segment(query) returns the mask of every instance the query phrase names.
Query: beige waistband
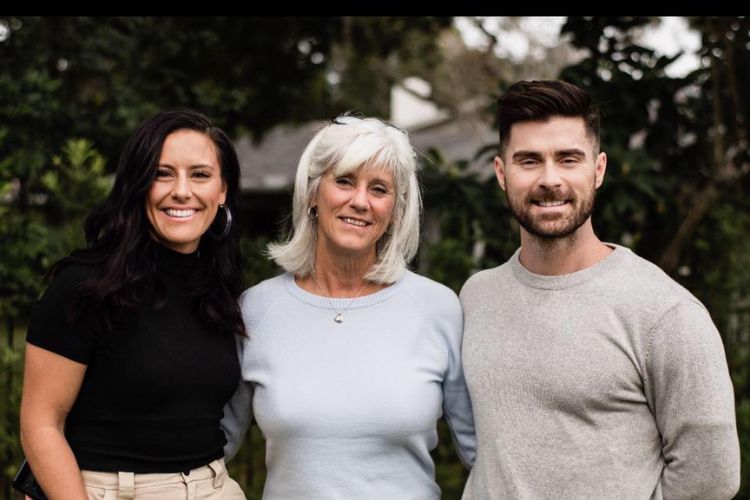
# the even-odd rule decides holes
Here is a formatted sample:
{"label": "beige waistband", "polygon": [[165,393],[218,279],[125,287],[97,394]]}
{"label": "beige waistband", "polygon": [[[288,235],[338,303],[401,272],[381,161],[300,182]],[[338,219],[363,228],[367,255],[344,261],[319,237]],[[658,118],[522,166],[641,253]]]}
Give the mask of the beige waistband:
{"label": "beige waistband", "polygon": [[135,489],[175,483],[185,483],[214,478],[214,487],[220,487],[226,476],[226,470],[223,458],[214,461],[205,466],[193,469],[185,473],[143,473],[121,472],[105,472],[81,470],[85,486],[108,489],[117,489],[126,495],[122,498],[127,498],[127,494]]}

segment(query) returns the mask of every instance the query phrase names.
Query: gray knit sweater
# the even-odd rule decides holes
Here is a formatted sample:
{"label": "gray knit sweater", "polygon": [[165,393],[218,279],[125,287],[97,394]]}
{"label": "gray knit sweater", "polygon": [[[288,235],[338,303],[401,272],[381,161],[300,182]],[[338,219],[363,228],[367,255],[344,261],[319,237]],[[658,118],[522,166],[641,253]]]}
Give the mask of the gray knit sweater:
{"label": "gray knit sweater", "polygon": [[721,339],[704,306],[657,267],[623,247],[608,244],[616,249],[594,267],[564,276],[533,275],[519,263],[518,252],[504,265],[478,273],[467,281],[460,296],[465,316],[463,351],[464,370],[474,409],[478,448],[476,461],[465,490],[463,499],[704,499],[731,498],[739,487],[739,448],[735,421],[733,392]]}

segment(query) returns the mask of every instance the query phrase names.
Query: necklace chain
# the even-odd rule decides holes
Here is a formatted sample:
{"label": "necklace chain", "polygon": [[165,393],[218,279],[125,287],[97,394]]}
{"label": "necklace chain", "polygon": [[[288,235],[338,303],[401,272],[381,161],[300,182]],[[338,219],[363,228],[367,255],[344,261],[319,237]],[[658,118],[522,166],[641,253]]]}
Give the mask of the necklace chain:
{"label": "necklace chain", "polygon": [[[331,306],[331,308],[336,312],[336,316],[334,317],[334,321],[339,324],[343,324],[344,319],[343,313],[349,308],[347,307],[340,310],[336,308],[328,291],[324,288],[322,286],[317,279],[316,274],[313,268],[311,275],[315,284],[318,289],[318,291],[322,293]],[[369,283],[365,280],[364,284],[357,294],[353,297],[344,297],[347,299],[353,300],[359,298]]]}

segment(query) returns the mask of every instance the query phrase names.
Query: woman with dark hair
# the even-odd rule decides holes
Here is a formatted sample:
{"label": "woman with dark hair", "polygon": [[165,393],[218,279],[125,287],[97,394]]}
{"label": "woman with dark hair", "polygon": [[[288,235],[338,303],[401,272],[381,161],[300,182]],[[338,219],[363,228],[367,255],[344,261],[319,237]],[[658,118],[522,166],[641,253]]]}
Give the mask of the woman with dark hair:
{"label": "woman with dark hair", "polygon": [[134,498],[184,499],[245,498],[236,482],[227,477],[223,459],[224,435],[219,425],[223,407],[236,389],[240,375],[235,338],[245,332],[237,300],[242,288],[238,266],[238,234],[232,220],[238,196],[239,162],[228,136],[201,114],[190,111],[171,111],[158,114],[144,122],[127,144],[119,162],[114,186],[108,197],[85,221],[86,248],[76,250],[53,266],[49,287],[33,310],[27,337],[23,397],[21,407],[21,440],[27,459],[40,485],[50,498]]}

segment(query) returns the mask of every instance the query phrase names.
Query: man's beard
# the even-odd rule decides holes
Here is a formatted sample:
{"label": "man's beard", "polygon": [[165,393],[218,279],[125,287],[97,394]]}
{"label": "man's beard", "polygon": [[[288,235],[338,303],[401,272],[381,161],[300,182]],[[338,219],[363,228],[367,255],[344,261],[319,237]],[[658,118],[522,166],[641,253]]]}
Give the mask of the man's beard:
{"label": "man's beard", "polygon": [[[541,239],[548,240],[562,239],[571,235],[588,220],[593,210],[596,190],[595,186],[583,199],[576,198],[571,194],[546,189],[537,191],[529,195],[521,202],[512,199],[508,194],[508,190],[505,191],[510,209],[514,217],[527,232]],[[551,201],[569,201],[573,206],[573,213],[566,218],[545,219],[544,215],[533,215],[534,201],[540,202]]]}

